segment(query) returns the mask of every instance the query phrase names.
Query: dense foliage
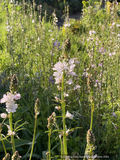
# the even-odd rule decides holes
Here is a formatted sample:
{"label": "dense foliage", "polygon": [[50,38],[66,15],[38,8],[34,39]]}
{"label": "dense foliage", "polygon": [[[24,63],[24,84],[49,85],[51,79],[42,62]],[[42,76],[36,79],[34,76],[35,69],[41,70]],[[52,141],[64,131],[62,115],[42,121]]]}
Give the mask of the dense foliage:
{"label": "dense foliage", "polygon": [[[99,3],[95,3],[94,8],[93,6],[89,6],[87,2],[83,2],[83,13],[81,19],[78,21],[68,18],[68,10],[64,13],[66,18],[62,28],[58,29],[57,24],[57,18],[54,12],[52,15],[48,23],[46,20],[46,11],[43,16],[41,16],[42,10],[42,6],[31,6],[31,3],[15,3],[2,1],[4,2],[0,2],[0,100],[7,90],[8,91],[11,78],[16,73],[18,80],[18,91],[21,95],[21,97],[17,111],[13,116],[13,123],[22,119],[22,122],[28,122],[17,134],[20,139],[15,138],[16,147],[23,159],[27,159],[29,157],[31,148],[34,125],[34,104],[36,99],[39,98],[41,103],[40,114],[38,118],[34,148],[33,159],[37,159],[45,158],[45,154],[48,150],[48,138],[47,127],[48,123],[47,119],[54,111],[59,118],[60,112],[54,108],[55,106],[60,104],[55,100],[55,96],[60,97],[60,94],[55,83],[53,74],[54,72],[52,69],[64,52],[69,59],[77,58],[77,63],[75,70],[77,76],[73,78],[74,84],[80,85],[80,89],[76,90],[69,87],[70,92],[68,97],[66,97],[66,111],[69,110],[74,116],[74,120],[67,119],[66,124],[68,128],[74,128],[67,137],[68,151],[68,155],[76,155],[83,156],[86,145],[86,135],[87,131],[90,127],[91,109],[91,91],[94,104],[93,131],[96,140],[95,143],[96,148],[95,152],[98,156],[108,156],[108,160],[117,160],[120,156],[120,126],[119,122],[120,118],[120,50],[120,19],[119,15],[120,11],[120,5],[107,3],[105,9],[100,9]],[[60,154],[60,147],[59,134],[55,130],[51,135],[51,155],[54,157]],[[2,142],[0,144],[0,160],[4,157]],[[6,141],[5,140],[5,146],[10,154],[11,144]],[[0,113],[5,112],[5,108],[4,104],[0,104]],[[56,122],[61,129],[62,120],[58,118]],[[6,126],[2,128],[2,133],[6,135],[7,130]],[[70,44],[68,50],[65,48],[66,44]],[[81,127],[76,130],[75,127]],[[4,123],[8,124],[8,120]]]}

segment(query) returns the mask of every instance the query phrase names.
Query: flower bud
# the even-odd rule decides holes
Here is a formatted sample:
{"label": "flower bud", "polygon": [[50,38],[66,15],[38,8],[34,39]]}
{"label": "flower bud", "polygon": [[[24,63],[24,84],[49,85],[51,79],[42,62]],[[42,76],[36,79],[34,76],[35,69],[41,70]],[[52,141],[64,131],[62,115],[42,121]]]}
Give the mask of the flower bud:
{"label": "flower bud", "polygon": [[2,113],[0,114],[1,118],[5,118],[3,119],[7,118],[7,114],[6,113]]}
{"label": "flower bud", "polygon": [[64,47],[65,47],[65,51],[68,51],[69,52],[71,48],[71,45],[69,37],[65,42]]}
{"label": "flower bud", "polygon": [[51,115],[52,116],[48,116],[50,117],[46,120],[48,120],[48,124],[47,127],[48,129],[52,129],[54,124],[56,120],[56,115],[54,111]]}
{"label": "flower bud", "polygon": [[10,154],[8,152],[2,160],[10,160]]}
{"label": "flower bud", "polygon": [[14,151],[16,152],[14,153],[11,160],[20,160],[21,156],[20,157],[18,151]]}
{"label": "flower bud", "polygon": [[87,143],[91,144],[89,145],[94,145],[95,143],[95,138],[93,132],[89,129],[87,132]]}
{"label": "flower bud", "polygon": [[40,110],[40,101],[38,97],[37,100],[35,102],[35,109],[34,107],[35,111],[35,118],[38,114],[39,116]]}
{"label": "flower bud", "polygon": [[10,88],[10,92],[13,93],[17,92],[17,78],[15,74],[14,74],[12,78],[11,77]]}

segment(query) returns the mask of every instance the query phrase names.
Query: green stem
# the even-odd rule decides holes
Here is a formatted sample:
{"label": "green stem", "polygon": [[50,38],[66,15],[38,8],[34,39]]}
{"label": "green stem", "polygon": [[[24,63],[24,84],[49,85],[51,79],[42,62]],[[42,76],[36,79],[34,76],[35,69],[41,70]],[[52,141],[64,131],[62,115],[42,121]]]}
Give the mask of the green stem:
{"label": "green stem", "polygon": [[[14,135],[11,135],[12,146],[13,154],[15,153],[15,148]],[[10,129],[13,133],[12,120],[12,112],[10,112],[9,122],[10,126]]]}
{"label": "green stem", "polygon": [[91,120],[90,129],[92,132],[93,121],[93,117],[94,107],[94,103],[92,101],[91,108]]}
{"label": "green stem", "polygon": [[4,142],[2,139],[2,143],[4,150],[6,156],[7,153]]}
{"label": "green stem", "polygon": [[49,160],[51,160],[51,146],[50,142],[51,132],[51,128],[49,131],[49,135],[48,133],[49,137],[48,145],[49,151]]}
{"label": "green stem", "polygon": [[34,133],[33,138],[31,151],[29,160],[31,160],[33,152],[35,139],[36,128],[37,124],[37,117],[36,115],[35,120]]}
{"label": "green stem", "polygon": [[60,137],[61,147],[61,155],[63,155],[63,142],[61,138]]}
{"label": "green stem", "polygon": [[[91,118],[90,129],[92,132],[93,121],[93,117],[94,107],[94,103],[91,99]],[[92,156],[92,149],[90,149],[90,156]],[[86,145],[85,153],[86,153],[87,147]],[[85,160],[86,159],[84,154],[84,159],[82,160]],[[92,97],[92,94],[91,95]]]}
{"label": "green stem", "polygon": [[61,97],[62,103],[61,104],[62,108],[62,112],[63,126],[63,151],[65,156],[67,156],[67,147],[66,134],[65,120],[65,107],[64,94],[64,74],[63,72],[62,82],[62,86]]}

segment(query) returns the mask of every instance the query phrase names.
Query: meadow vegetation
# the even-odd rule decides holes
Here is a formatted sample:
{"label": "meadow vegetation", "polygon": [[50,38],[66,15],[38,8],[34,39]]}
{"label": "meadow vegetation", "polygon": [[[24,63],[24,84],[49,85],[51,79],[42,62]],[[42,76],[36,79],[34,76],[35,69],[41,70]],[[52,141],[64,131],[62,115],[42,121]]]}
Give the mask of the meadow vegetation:
{"label": "meadow vegetation", "polygon": [[[69,6],[64,6],[65,21],[60,29],[57,25],[58,19],[54,10],[48,20],[47,10],[43,11],[42,5],[31,4],[30,2],[7,1],[3,0],[0,4],[0,100],[1,98],[0,112],[0,160],[8,153],[12,156],[15,151],[18,159],[25,160],[30,159],[31,155],[33,160],[42,159],[61,159],[61,154],[70,158],[75,157],[83,159],[96,159],[101,159],[120,160],[120,82],[120,5],[116,2],[111,3],[107,2],[105,8],[101,8],[99,2],[94,2],[94,6],[87,2],[83,1],[83,7],[81,20],[69,19]],[[14,108],[10,108],[12,103]],[[88,154],[88,158],[83,156]],[[15,160],[15,156],[12,158]]]}

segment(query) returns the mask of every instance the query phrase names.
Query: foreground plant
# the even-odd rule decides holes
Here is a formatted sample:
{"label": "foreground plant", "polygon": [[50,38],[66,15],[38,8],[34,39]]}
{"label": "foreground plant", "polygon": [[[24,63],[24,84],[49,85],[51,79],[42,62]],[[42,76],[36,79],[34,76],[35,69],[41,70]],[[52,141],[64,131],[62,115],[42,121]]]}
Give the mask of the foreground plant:
{"label": "foreground plant", "polygon": [[31,160],[33,152],[35,139],[36,128],[37,124],[37,117],[40,113],[40,101],[38,97],[37,100],[36,100],[34,109],[35,113],[35,122],[34,131],[33,138],[31,151],[29,160]]}
{"label": "foreground plant", "polygon": [[93,124],[93,117],[94,107],[94,103],[92,97],[92,92],[91,95],[91,119],[90,128],[87,132],[87,138],[86,136],[87,142],[87,143],[85,151],[84,160],[88,159],[89,160],[95,159],[97,155],[96,154],[95,156],[93,151],[96,149],[95,144],[95,138],[92,130]]}
{"label": "foreground plant", "polygon": [[[63,129],[59,136],[61,144],[61,156],[66,156],[68,155],[67,146],[67,142],[66,137],[68,134],[70,130],[67,129],[65,118],[73,119],[74,115],[73,115],[67,111],[66,113],[66,110],[65,97],[68,97],[70,92],[71,92],[71,89],[67,89],[72,87],[69,86],[74,86],[73,80],[72,79],[77,76],[75,72],[74,73],[75,63],[78,62],[77,59],[69,59],[69,57],[67,55],[68,51],[69,52],[71,47],[70,40],[71,39],[67,39],[65,42],[64,51],[66,54],[64,54],[60,57],[59,62],[57,62],[54,66],[53,70],[55,71],[53,75],[55,78],[55,84],[57,84],[57,87],[60,92],[61,96],[59,97],[61,98],[55,97],[56,101],[59,101],[61,105],[62,106],[56,106],[55,108],[62,112],[62,117]],[[76,89],[81,88],[79,87],[81,86],[77,85],[73,88]],[[67,92],[68,90],[68,94]]]}
{"label": "foreground plant", "polygon": [[1,99],[0,103],[6,103],[6,111],[8,112],[8,116],[5,114],[7,113],[3,113],[2,116],[3,118],[7,118],[8,117],[9,118],[9,122],[10,128],[8,125],[8,135],[11,136],[12,148],[13,153],[15,153],[15,144],[14,139],[15,131],[13,130],[12,121],[12,113],[16,112],[16,110],[18,107],[18,106],[15,102],[21,98],[21,96],[18,92],[17,94],[17,80],[16,75],[13,75],[12,79],[11,77],[10,88],[10,92],[7,92],[7,94],[4,94],[2,99]]}

